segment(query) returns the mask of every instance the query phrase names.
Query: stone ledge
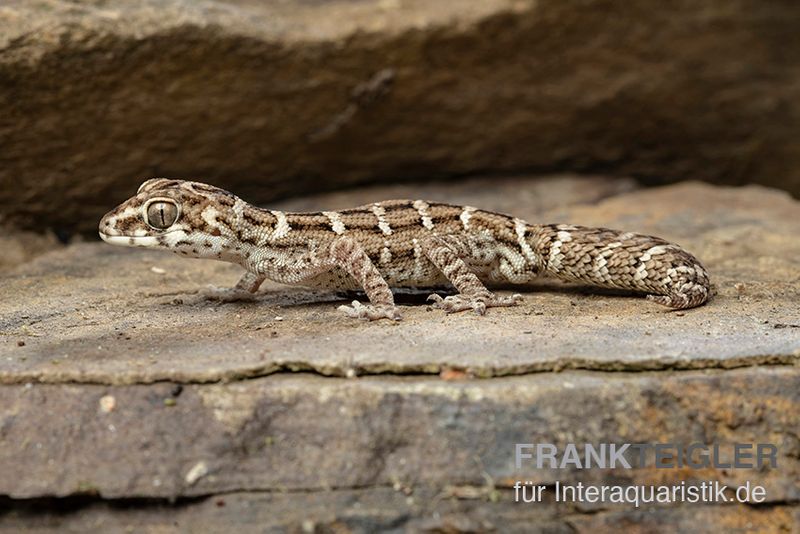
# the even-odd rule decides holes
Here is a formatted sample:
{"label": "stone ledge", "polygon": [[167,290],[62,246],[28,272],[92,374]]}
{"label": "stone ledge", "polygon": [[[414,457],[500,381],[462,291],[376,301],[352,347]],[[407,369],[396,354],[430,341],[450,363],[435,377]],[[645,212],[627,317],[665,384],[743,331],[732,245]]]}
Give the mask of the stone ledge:
{"label": "stone ledge", "polygon": [[[323,292],[266,284],[256,302],[221,304],[206,301],[196,293],[208,284],[231,286],[242,269],[217,262],[185,259],[168,253],[116,248],[100,243],[81,244],[48,254],[19,268],[4,280],[5,298],[0,305],[0,383],[72,383],[127,384],[166,381],[193,383],[250,378],[283,371],[307,371],[333,376],[356,374],[435,374],[454,367],[482,378],[577,368],[610,371],[728,368],[759,365],[795,365],[800,359],[800,281],[797,277],[800,254],[800,204],[785,194],[759,187],[725,188],[692,183],[621,193],[629,184],[597,178],[560,177],[547,181],[479,181],[447,188],[391,188],[391,194],[429,193],[435,199],[463,201],[512,213],[532,221],[559,222],[612,227],[654,234],[680,243],[704,261],[719,292],[707,306],[673,313],[633,295],[545,282],[525,294],[525,302],[519,307],[491,311],[483,318],[465,314],[446,315],[423,304],[427,293],[401,296],[405,320],[398,324],[356,322],[335,311],[342,298]],[[292,202],[289,206],[335,208],[385,196],[386,190],[370,190]],[[568,198],[568,205],[555,206],[556,198]]]}
{"label": "stone ledge", "polygon": [[[88,494],[105,498],[179,498],[242,491],[298,492],[387,487],[443,489],[448,486],[511,488],[516,480],[530,480],[538,484],[566,483],[651,484],[715,479],[734,487],[751,479],[767,489],[767,503],[796,503],[800,498],[800,442],[797,435],[800,409],[800,371],[796,368],[753,368],[736,370],[670,373],[616,373],[570,372],[477,380],[443,380],[437,377],[373,377],[337,379],[306,375],[279,375],[227,384],[186,385],[162,384],[126,386],[72,385],[0,386],[0,405],[4,406],[0,435],[7,446],[0,449],[0,494],[16,498],[61,497]],[[778,469],[590,469],[514,468],[515,443],[587,443],[721,443],[724,460],[730,460],[731,443],[772,443],[778,447]]]}

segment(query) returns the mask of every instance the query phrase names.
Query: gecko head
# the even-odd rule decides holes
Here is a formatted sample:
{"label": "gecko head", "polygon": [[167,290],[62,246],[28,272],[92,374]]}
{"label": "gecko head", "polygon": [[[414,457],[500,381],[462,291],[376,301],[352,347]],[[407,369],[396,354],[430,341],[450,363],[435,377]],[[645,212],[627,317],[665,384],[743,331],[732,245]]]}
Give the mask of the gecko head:
{"label": "gecko head", "polygon": [[226,250],[230,228],[227,222],[233,215],[233,207],[238,199],[230,193],[215,187],[195,182],[157,178],[145,181],[139,188],[136,194],[106,214],[99,223],[99,233],[101,238],[108,243],[116,245],[167,249],[188,256],[199,257],[222,258]]}

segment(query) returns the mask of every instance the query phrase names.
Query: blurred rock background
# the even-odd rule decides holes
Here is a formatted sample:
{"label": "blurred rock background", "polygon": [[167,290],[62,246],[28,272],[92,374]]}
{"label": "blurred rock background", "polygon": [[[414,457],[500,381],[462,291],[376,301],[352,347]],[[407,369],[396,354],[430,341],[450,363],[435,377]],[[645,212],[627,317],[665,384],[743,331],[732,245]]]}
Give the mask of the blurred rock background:
{"label": "blurred rock background", "polygon": [[6,0],[0,4],[0,213],[6,225],[35,230],[53,229],[62,237],[93,230],[101,214],[132,193],[144,178],[163,175],[213,182],[260,204],[292,195],[373,182],[448,179],[480,174],[584,172],[631,176],[649,184],[695,179],[728,184],[759,183],[800,193],[800,4],[792,0],[625,1],[621,0],[394,0],[205,0]]}

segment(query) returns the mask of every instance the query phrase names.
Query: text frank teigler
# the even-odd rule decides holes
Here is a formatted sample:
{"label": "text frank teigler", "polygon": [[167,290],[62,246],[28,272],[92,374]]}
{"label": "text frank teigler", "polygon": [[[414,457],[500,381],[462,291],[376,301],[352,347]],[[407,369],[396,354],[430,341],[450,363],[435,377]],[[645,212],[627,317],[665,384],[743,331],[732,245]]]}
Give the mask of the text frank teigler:
{"label": "text frank teigler", "polygon": [[[546,443],[517,443],[515,447],[515,466],[517,470],[567,469],[574,470],[601,469],[634,469],[645,468],[668,469],[705,469],[707,474],[709,468],[724,470],[735,469],[747,469],[760,470],[777,468],[777,446],[767,443],[752,444],[746,443],[723,444],[637,443],[566,444],[562,447]],[[714,503],[737,502],[760,503],[766,501],[766,488],[748,481],[736,487],[730,487],[713,479],[708,480],[677,481],[673,484],[645,485],[586,484],[582,482],[564,483],[558,480],[543,484],[528,480],[517,480],[513,487],[515,502],[535,503],[551,496],[557,502],[606,503],[631,504],[637,507],[647,504],[686,503]]]}

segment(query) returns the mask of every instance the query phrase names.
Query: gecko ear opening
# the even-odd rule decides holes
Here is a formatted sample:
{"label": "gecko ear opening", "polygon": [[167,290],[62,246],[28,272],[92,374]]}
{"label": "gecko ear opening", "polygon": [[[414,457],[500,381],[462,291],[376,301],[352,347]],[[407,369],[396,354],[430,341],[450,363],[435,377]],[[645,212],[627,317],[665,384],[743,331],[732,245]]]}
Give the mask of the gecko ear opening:
{"label": "gecko ear opening", "polygon": [[146,223],[151,227],[157,230],[165,230],[174,224],[177,220],[179,216],[179,209],[178,205],[174,200],[166,198],[155,198],[147,202],[143,208],[143,216]]}

